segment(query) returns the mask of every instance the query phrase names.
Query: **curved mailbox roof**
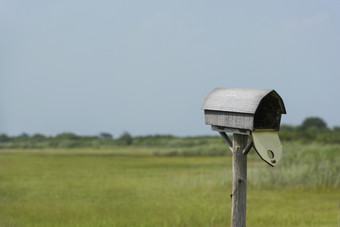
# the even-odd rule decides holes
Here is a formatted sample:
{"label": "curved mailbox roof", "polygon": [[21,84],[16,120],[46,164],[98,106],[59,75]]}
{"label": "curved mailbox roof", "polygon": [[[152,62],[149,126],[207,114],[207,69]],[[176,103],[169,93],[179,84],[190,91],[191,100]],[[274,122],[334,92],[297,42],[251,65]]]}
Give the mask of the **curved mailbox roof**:
{"label": "curved mailbox roof", "polygon": [[275,90],[265,89],[252,89],[230,88],[215,88],[206,98],[201,108],[205,110],[210,110],[232,112],[254,114],[260,104],[262,99],[268,95],[272,95],[280,100],[280,104],[281,112],[285,114],[286,112],[283,102],[281,98]]}

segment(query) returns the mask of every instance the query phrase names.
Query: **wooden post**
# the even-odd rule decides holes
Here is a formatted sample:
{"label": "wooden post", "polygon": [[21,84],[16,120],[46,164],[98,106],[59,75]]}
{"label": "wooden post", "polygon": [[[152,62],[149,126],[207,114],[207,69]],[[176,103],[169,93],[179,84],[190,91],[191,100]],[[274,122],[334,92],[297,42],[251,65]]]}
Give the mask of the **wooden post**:
{"label": "wooden post", "polygon": [[233,168],[233,187],[231,196],[232,198],[231,226],[232,227],[246,227],[246,205],[247,183],[247,155],[244,155],[243,152],[247,146],[248,135],[234,134],[233,137],[233,156],[232,162]]}

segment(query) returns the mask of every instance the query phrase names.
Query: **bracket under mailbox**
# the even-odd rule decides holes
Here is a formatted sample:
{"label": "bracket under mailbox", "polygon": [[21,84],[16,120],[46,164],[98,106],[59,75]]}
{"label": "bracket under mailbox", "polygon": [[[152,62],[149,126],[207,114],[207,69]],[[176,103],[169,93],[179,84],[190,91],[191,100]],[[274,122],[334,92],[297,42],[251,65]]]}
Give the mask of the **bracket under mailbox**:
{"label": "bracket under mailbox", "polygon": [[[219,131],[220,134],[228,146],[231,151],[232,153],[233,151],[233,146],[232,142],[228,136],[223,130],[223,132]],[[253,146],[254,144],[252,138],[251,138],[249,142],[243,152],[243,155],[247,155]]]}

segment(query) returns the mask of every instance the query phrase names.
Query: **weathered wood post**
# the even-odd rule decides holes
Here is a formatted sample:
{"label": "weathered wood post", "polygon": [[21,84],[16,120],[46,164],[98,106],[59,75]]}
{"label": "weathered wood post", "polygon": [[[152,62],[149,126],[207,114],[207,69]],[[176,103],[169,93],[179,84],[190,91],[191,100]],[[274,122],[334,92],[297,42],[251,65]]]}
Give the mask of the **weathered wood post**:
{"label": "weathered wood post", "polygon": [[[213,131],[218,131],[232,152],[233,172],[233,184],[231,196],[232,200],[231,227],[246,227],[247,164],[247,154],[253,146],[262,159],[270,165],[274,167],[281,159],[282,147],[276,132],[280,127],[281,114],[285,114],[286,112],[283,101],[279,95],[273,90],[247,89],[215,88],[207,97],[202,105],[205,115],[205,123],[211,126]],[[229,138],[226,132],[233,133],[233,143]],[[248,136],[252,137],[248,144]]]}
{"label": "weathered wood post", "polygon": [[231,198],[232,196],[231,226],[234,227],[239,227],[237,226],[246,227],[246,205],[247,183],[247,155],[244,155],[243,152],[247,147],[248,135],[234,134],[233,137],[232,165],[233,179],[233,184]]}

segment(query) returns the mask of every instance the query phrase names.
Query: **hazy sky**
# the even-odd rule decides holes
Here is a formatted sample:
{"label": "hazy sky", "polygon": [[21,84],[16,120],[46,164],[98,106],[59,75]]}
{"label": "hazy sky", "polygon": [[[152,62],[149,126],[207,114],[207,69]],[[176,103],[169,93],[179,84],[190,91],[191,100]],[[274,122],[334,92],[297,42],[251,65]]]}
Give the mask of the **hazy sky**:
{"label": "hazy sky", "polygon": [[260,1],[185,1],[181,0],[161,1],[94,1],[0,0],[0,133],[15,135],[25,132],[30,134],[39,133],[50,135],[66,132],[85,134],[111,133],[116,137],[126,131],[134,135],[159,134],[190,135],[215,134],[205,125],[201,105],[208,93],[215,87],[267,88],[276,90],[284,100],[288,114],[282,116],[282,123],[298,125],[308,116],[318,116],[324,119],[330,127],[340,124],[340,0],[316,1],[309,0],[301,1]]}

